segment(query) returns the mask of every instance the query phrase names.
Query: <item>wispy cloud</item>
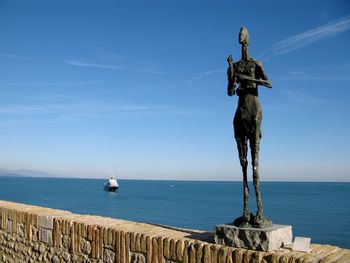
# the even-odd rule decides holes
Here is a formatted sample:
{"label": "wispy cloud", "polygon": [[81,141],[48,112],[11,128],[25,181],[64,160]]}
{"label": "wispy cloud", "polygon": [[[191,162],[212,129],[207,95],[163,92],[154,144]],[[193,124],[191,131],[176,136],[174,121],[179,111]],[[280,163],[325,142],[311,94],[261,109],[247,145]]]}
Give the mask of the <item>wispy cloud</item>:
{"label": "wispy cloud", "polygon": [[350,63],[342,63],[344,64],[332,65],[324,64],[311,67],[292,70],[281,75],[276,78],[283,80],[295,80],[318,81],[346,81],[350,80],[349,69],[350,71]]}
{"label": "wispy cloud", "polygon": [[203,78],[203,77],[217,73],[221,73],[227,71],[224,69],[218,69],[214,70],[208,70],[204,72],[199,73],[191,79],[194,80],[198,80]]}
{"label": "wispy cloud", "polygon": [[311,75],[305,72],[299,71],[291,71],[290,74],[297,77],[310,77]]}
{"label": "wispy cloud", "polygon": [[9,58],[13,59],[22,60],[30,60],[31,58],[24,56],[12,54],[0,54],[0,56]]}
{"label": "wispy cloud", "polygon": [[0,127],[12,127],[21,126],[50,124],[85,121],[94,121],[106,118],[129,117],[142,115],[143,116],[151,115],[166,110],[166,107],[162,106],[132,105],[116,105],[98,102],[82,103],[77,102],[75,103],[58,103],[40,104],[34,104],[20,105],[22,104],[4,105],[0,106],[0,115],[2,119],[0,123]]}
{"label": "wispy cloud", "polygon": [[63,105],[56,104],[52,104],[50,105],[5,105],[0,107],[0,115],[32,115],[43,114],[58,113],[69,112],[70,111],[69,107],[63,107]]}
{"label": "wispy cloud", "polygon": [[92,102],[90,103],[55,103],[43,105],[32,104],[24,105],[4,105],[0,107],[0,115],[26,115],[55,114],[96,115],[112,113],[145,112],[152,112],[165,110],[169,110],[171,108],[168,106],[159,106],[137,105],[116,105],[107,103],[99,102]]}
{"label": "wispy cloud", "polygon": [[119,70],[124,69],[124,67],[117,65],[100,64],[96,63],[91,63],[83,62],[75,60],[70,60],[64,59],[63,62],[70,65],[75,66],[82,67],[86,67],[102,69],[106,69]]}
{"label": "wispy cloud", "polygon": [[167,72],[159,70],[156,70],[152,68],[148,67],[136,66],[118,65],[110,64],[106,64],[90,63],[74,60],[64,59],[63,62],[70,65],[80,67],[86,67],[99,69],[120,70],[125,70],[129,71],[140,72],[156,74],[166,74]]}
{"label": "wispy cloud", "polygon": [[45,86],[50,87],[61,87],[80,86],[93,85],[101,83],[100,81],[79,81],[77,82],[46,82],[31,82],[0,82],[0,85],[17,86],[28,86],[33,87],[37,86],[40,87]]}
{"label": "wispy cloud", "polygon": [[196,111],[179,106],[173,105],[150,105],[118,104],[103,102],[92,101],[90,102],[72,102],[70,103],[60,102],[41,104],[18,104],[0,105],[0,115],[2,119],[0,127],[15,126],[21,125],[21,123],[26,125],[30,124],[59,123],[70,121],[93,120],[97,120],[105,118],[132,117],[146,116],[150,117],[156,115],[163,115],[168,116],[169,114],[174,115],[192,115],[197,113]]}
{"label": "wispy cloud", "polygon": [[290,73],[290,74],[279,76],[278,79],[283,80],[297,80],[316,81],[346,81],[350,80],[350,76],[348,75],[321,75],[303,74],[294,74]]}
{"label": "wispy cloud", "polygon": [[136,71],[148,73],[159,74],[167,74],[167,72],[166,71],[156,70],[155,70],[151,68],[135,68],[137,69],[133,69]]}
{"label": "wispy cloud", "polygon": [[263,59],[268,59],[272,57],[290,52],[311,44],[315,42],[320,41],[327,38],[333,37],[350,29],[350,16],[347,16],[340,19],[333,21],[328,24],[314,28],[310,30],[300,33],[283,40],[276,43],[269,49],[262,53],[259,57]]}
{"label": "wispy cloud", "polygon": [[335,102],[330,99],[323,97],[318,97],[320,96],[306,94],[306,93],[299,90],[288,90],[284,91],[285,95],[288,99],[291,102],[295,104],[310,105],[325,105]]}
{"label": "wispy cloud", "polygon": [[305,111],[305,109],[309,109],[311,107],[317,107],[317,108],[334,106],[336,102],[323,94],[318,94],[314,93],[311,95],[309,91],[295,88],[294,89],[288,88],[283,90],[281,94],[281,98],[279,101],[275,101],[264,106],[264,110],[273,113],[279,112],[280,113],[284,113],[290,115],[290,114],[294,115],[297,112]]}

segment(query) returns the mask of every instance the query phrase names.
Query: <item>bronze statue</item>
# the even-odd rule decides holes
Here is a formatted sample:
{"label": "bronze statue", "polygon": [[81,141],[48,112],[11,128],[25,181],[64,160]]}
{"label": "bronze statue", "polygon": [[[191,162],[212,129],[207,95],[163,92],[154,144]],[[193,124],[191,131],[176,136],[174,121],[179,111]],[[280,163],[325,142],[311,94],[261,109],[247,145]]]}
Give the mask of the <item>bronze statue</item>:
{"label": "bronze statue", "polygon": [[[248,30],[244,27],[242,27],[239,34],[239,42],[242,46],[242,59],[235,64],[231,55],[227,59],[229,66],[227,71],[228,77],[228,95],[232,97],[235,93],[239,97],[237,109],[233,121],[235,139],[237,143],[238,152],[243,174],[243,189],[244,199],[243,216],[234,220],[234,225],[240,227],[256,227],[261,228],[271,226],[272,221],[264,217],[262,200],[259,183],[259,147],[261,136],[261,128],[262,112],[258,97],[258,85],[262,85],[269,88],[273,88],[265,73],[261,62],[252,59],[249,55],[248,49],[249,43],[249,37]],[[248,205],[249,191],[247,179],[247,169],[248,165],[247,156],[248,149],[247,144],[249,140],[249,147],[250,145],[253,173],[253,182],[255,190],[257,206],[257,213],[255,217],[249,211]],[[240,84],[236,91],[236,83]]]}

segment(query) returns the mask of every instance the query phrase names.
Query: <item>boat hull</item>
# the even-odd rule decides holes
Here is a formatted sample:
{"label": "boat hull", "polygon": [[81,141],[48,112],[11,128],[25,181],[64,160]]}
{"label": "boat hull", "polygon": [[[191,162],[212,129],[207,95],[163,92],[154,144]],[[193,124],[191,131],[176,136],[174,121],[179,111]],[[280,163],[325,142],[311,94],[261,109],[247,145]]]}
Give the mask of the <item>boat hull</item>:
{"label": "boat hull", "polygon": [[114,192],[118,191],[119,187],[115,186],[111,186],[105,185],[104,188],[105,191],[109,191]]}

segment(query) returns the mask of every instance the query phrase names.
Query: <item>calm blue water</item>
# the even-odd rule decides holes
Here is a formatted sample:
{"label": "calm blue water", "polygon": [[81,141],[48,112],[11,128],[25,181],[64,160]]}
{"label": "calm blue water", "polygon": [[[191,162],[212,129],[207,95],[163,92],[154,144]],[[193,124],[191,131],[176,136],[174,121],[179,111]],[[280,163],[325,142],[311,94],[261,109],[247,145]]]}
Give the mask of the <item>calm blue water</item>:
{"label": "calm blue water", "polygon": [[[76,213],[100,215],[136,221],[164,224],[178,227],[208,230],[212,230],[214,225],[231,222],[234,218],[240,216],[242,212],[242,189],[241,182],[205,182],[119,180],[121,190],[117,193],[103,191],[102,187],[105,180],[93,179],[60,179],[0,177],[0,199],[72,211]],[[272,219],[274,223],[293,225],[293,235],[311,237],[313,243],[327,243],[343,247],[350,248],[350,207],[349,203],[350,183],[288,183],[264,182],[262,188],[264,205],[266,215]],[[255,211],[254,199],[252,198],[251,207]],[[250,194],[254,195],[253,186]]]}

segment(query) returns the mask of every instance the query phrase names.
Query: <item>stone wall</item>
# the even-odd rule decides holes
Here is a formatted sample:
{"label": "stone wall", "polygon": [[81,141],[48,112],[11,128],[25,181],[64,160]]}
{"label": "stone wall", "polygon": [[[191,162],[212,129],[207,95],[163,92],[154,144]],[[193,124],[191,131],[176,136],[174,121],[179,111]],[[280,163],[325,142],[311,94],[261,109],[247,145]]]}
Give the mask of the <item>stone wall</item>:
{"label": "stone wall", "polygon": [[213,234],[208,232],[176,228],[128,221],[103,217],[73,214],[71,212],[21,204],[4,201],[0,201],[0,262],[94,262],[143,263],[171,263],[180,262],[189,263],[210,262],[214,263],[255,262],[350,262],[350,251],[329,245],[311,245],[311,252],[305,253],[291,251],[289,247],[270,252],[259,252],[213,244]]}

